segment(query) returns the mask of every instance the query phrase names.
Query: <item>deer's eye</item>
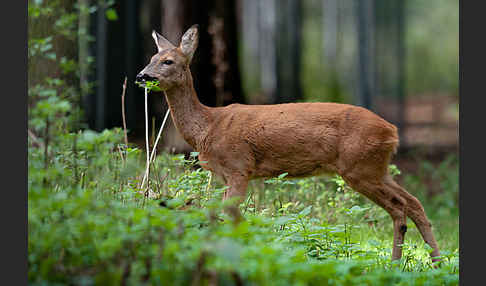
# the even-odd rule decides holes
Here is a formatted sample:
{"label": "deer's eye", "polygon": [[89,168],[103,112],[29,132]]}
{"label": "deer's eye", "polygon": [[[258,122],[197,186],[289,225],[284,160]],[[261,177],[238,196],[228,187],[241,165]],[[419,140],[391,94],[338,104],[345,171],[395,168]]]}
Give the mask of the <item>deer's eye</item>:
{"label": "deer's eye", "polygon": [[164,60],[162,63],[165,65],[170,65],[174,63],[174,61],[170,60]]}

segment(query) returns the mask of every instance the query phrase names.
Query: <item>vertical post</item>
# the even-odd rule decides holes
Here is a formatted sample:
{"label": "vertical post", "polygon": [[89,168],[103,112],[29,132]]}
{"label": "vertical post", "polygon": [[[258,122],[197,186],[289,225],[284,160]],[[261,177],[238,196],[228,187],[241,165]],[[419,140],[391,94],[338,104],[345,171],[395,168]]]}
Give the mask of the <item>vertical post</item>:
{"label": "vertical post", "polygon": [[[215,28],[214,24],[218,21],[222,24],[220,32],[212,36],[212,41],[219,41],[225,43],[222,45],[216,45],[212,42],[211,62],[216,62],[213,81],[216,88],[217,76],[222,76],[224,81],[222,98],[218,99],[220,104],[224,105],[237,102],[240,103],[246,103],[242,93],[241,74],[240,64],[238,58],[240,48],[238,36],[237,6],[235,1],[219,0],[213,2],[213,7],[209,21],[209,29]],[[222,53],[223,57],[218,57],[218,49]]]}
{"label": "vertical post", "polygon": [[267,0],[259,2],[260,9],[259,10],[260,38],[259,42],[260,44],[260,68],[261,84],[262,90],[267,99],[267,102],[275,102],[277,80],[276,73],[276,37],[275,33],[276,21],[276,12],[275,5],[276,0]]}
{"label": "vertical post", "polygon": [[258,93],[260,78],[260,69],[259,62],[260,64],[259,37],[259,0],[240,0],[242,8],[241,22],[242,24],[242,39],[241,43],[243,48],[240,58],[240,61],[242,69],[242,77],[244,82],[246,82],[246,94],[251,98],[253,94],[257,94]]}
{"label": "vertical post", "polygon": [[80,126],[81,118],[81,111],[83,107],[83,103],[87,100],[88,89],[89,85],[88,80],[89,65],[88,61],[89,53],[89,43],[88,38],[89,32],[90,20],[88,0],[78,0],[78,55],[79,69],[80,91],[78,101],[75,107],[75,117],[73,127],[74,132],[73,141],[73,146],[72,150],[73,154],[73,167],[74,185],[78,184],[78,160],[77,162],[78,154],[77,148],[78,134],[78,130]]}
{"label": "vertical post", "polygon": [[126,113],[126,122],[128,129],[134,129],[136,125],[136,105],[135,96],[136,92],[134,83],[137,71],[136,62],[136,57],[138,54],[136,50],[137,38],[137,29],[138,25],[137,20],[137,7],[138,1],[129,0],[125,0],[125,34],[125,70],[127,78],[126,94],[128,95],[125,99],[125,103],[127,108]]}
{"label": "vertical post", "polygon": [[325,58],[324,64],[327,70],[335,70],[337,55],[338,33],[338,17],[339,11],[338,6],[340,2],[335,0],[322,0],[323,18],[323,36],[324,60]]}
{"label": "vertical post", "polygon": [[272,103],[278,103],[293,102],[301,98],[300,73],[301,17],[301,2],[297,0],[279,0],[280,7],[276,11],[277,20],[276,30],[279,31],[276,35],[277,44],[276,51],[276,58],[277,80],[276,93],[274,97],[275,101]]}
{"label": "vertical post", "polygon": [[405,68],[405,46],[404,39],[405,35],[404,31],[405,25],[404,12],[405,4],[403,0],[397,0],[396,3],[395,9],[397,44],[397,51],[396,55],[397,63],[397,82],[396,86],[399,105],[398,123],[398,127],[401,144],[402,148],[407,146],[406,138],[404,137],[406,125],[405,118],[405,112],[406,106],[405,102],[406,90],[405,83],[406,79]]}
{"label": "vertical post", "polygon": [[358,93],[358,104],[366,108],[371,109],[371,104],[372,81],[371,79],[373,72],[371,65],[370,41],[372,25],[371,16],[371,9],[372,11],[371,1],[357,1],[358,31],[358,51],[359,55],[358,60],[358,86],[359,84]]}
{"label": "vertical post", "polygon": [[105,126],[105,117],[106,95],[106,64],[105,66],[106,58],[106,36],[107,24],[105,14],[105,5],[103,1],[99,1],[99,7],[97,13],[97,30],[96,53],[96,86],[97,84],[96,93],[96,109],[95,130],[101,131]]}
{"label": "vertical post", "polygon": [[[88,92],[88,79],[89,65],[88,61],[89,53],[89,41],[88,41],[90,21],[89,8],[89,0],[78,0],[79,13],[78,20],[78,54],[80,81],[80,96],[77,108],[81,108]],[[77,126],[74,128],[77,129]]]}
{"label": "vertical post", "polygon": [[246,56],[250,57],[251,60],[247,61],[244,61],[244,66],[252,76],[258,74],[258,69],[254,63],[259,63],[259,46],[258,15],[259,13],[258,0],[245,0],[240,2],[243,8],[242,23],[243,34],[242,35],[243,39],[244,51]]}

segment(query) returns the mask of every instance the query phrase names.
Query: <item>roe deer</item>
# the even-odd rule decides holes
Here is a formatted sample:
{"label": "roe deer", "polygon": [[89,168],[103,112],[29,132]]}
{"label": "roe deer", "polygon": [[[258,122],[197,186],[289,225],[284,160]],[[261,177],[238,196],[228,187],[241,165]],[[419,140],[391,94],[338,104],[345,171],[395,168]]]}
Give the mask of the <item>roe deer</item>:
{"label": "roe deer", "polygon": [[402,245],[407,230],[406,221],[408,215],[416,225],[425,242],[433,248],[431,255],[433,261],[438,260],[439,249],[431,229],[431,225],[420,202],[394,181],[388,172],[388,166],[392,156],[396,151],[399,142],[396,127],[367,109],[347,104],[327,103],[294,103],[270,105],[252,105],[232,104],[228,106],[211,108],[201,104],[193,87],[193,81],[189,66],[198,44],[198,25],[193,25],[182,37],[181,44],[177,48],[154,30],[152,34],[158,50],[149,63],[137,76],[137,81],[158,80],[169,104],[171,115],[176,127],[183,137],[199,154],[199,159],[206,162],[202,167],[211,171],[223,179],[228,188],[224,194],[223,200],[233,197],[239,197],[240,201],[245,198],[248,181],[255,178],[268,178],[287,172],[289,177],[301,177],[329,173],[337,173],[354,189],[386,210],[393,220],[394,234],[392,260],[400,259],[402,255]]}

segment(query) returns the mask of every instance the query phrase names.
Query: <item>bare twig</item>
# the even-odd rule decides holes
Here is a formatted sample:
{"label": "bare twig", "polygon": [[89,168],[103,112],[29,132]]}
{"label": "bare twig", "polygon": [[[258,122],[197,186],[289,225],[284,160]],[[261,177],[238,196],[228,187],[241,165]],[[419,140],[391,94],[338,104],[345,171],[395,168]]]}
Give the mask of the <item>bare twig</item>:
{"label": "bare twig", "polygon": [[208,183],[205,190],[206,195],[209,194],[209,191],[212,179],[212,173],[210,170],[209,175]]}
{"label": "bare twig", "polygon": [[[156,152],[156,148],[162,133],[164,127],[167,120],[168,116],[170,112],[170,109],[168,109],[165,115],[164,119],[160,128],[156,139],[149,159],[149,165],[154,160]],[[142,181],[142,186],[144,186],[145,182],[148,178],[148,172],[146,171]]]}
{"label": "bare twig", "polygon": [[168,177],[169,173],[166,173],[163,178],[159,180],[159,183],[163,183],[166,179]]}
{"label": "bare twig", "polygon": [[161,136],[163,128],[164,128],[166,121],[170,112],[170,109],[167,109],[167,111],[165,115],[164,119],[160,128],[155,142],[152,150],[150,158],[150,162],[154,162],[153,161],[155,157],[156,151],[156,147]]}
{"label": "bare twig", "polygon": [[[146,150],[146,170],[144,178],[147,177],[147,178],[148,180],[149,175],[150,167],[150,157],[149,153],[150,153],[149,147],[148,130],[148,94],[147,96],[148,91],[146,87],[145,90],[145,128]],[[143,188],[145,184],[145,181],[149,181],[147,180],[143,180],[142,182],[142,186],[141,187]]]}
{"label": "bare twig", "polygon": [[119,145],[118,144],[118,149],[120,156],[123,162],[124,161],[125,163],[125,158],[123,154],[123,152]]}
{"label": "bare twig", "polygon": [[28,130],[28,134],[31,139],[34,146],[39,148],[44,149],[44,145],[42,141],[29,129]]}
{"label": "bare twig", "polygon": [[127,77],[125,77],[123,85],[122,99],[122,114],[124,133],[124,138],[126,147],[128,146],[127,129],[126,125],[125,106],[125,96],[127,80]]}
{"label": "bare twig", "polygon": [[49,157],[48,151],[49,139],[49,133],[50,121],[48,117],[46,117],[45,138],[44,136],[44,139],[45,143],[44,144],[44,169],[46,170],[48,169]]}
{"label": "bare twig", "polygon": [[155,117],[152,117],[152,127],[150,139],[150,143],[152,144],[152,148],[154,146],[155,134]]}

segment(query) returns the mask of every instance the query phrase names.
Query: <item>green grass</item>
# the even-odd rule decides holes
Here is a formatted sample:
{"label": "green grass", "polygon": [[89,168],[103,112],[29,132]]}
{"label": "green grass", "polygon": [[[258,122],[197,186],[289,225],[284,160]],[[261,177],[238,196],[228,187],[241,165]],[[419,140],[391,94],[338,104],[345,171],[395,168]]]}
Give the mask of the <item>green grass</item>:
{"label": "green grass", "polygon": [[[443,194],[439,204],[436,197],[425,201],[424,205],[432,221],[444,258],[440,269],[433,269],[428,256],[428,250],[413,224],[409,223],[402,260],[394,263],[390,261],[393,233],[391,220],[385,212],[349,188],[340,177],[286,180],[284,174],[277,178],[251,182],[248,200],[240,206],[245,220],[238,224],[233,216],[222,213],[221,195],[225,188],[215,177],[208,189],[209,173],[197,168],[197,159],[163,154],[157,157],[151,173],[150,194],[138,187],[143,168],[143,154],[141,150],[120,145],[122,133],[119,129],[100,133],[91,132],[79,134],[77,167],[80,178],[75,178],[72,169],[74,155],[60,145],[48,169],[43,169],[42,150],[33,147],[29,148],[29,281],[31,285],[60,284],[88,284],[117,285],[121,283],[159,285],[211,284],[216,281],[221,285],[238,285],[238,281],[252,285],[457,285],[459,269],[457,207],[453,194]],[[443,175],[454,176],[456,162],[448,161],[446,167],[438,168]],[[406,182],[417,185],[421,178],[413,177]],[[445,208],[448,212],[435,213],[438,208]],[[64,142],[71,142],[72,138],[67,136]]]}

